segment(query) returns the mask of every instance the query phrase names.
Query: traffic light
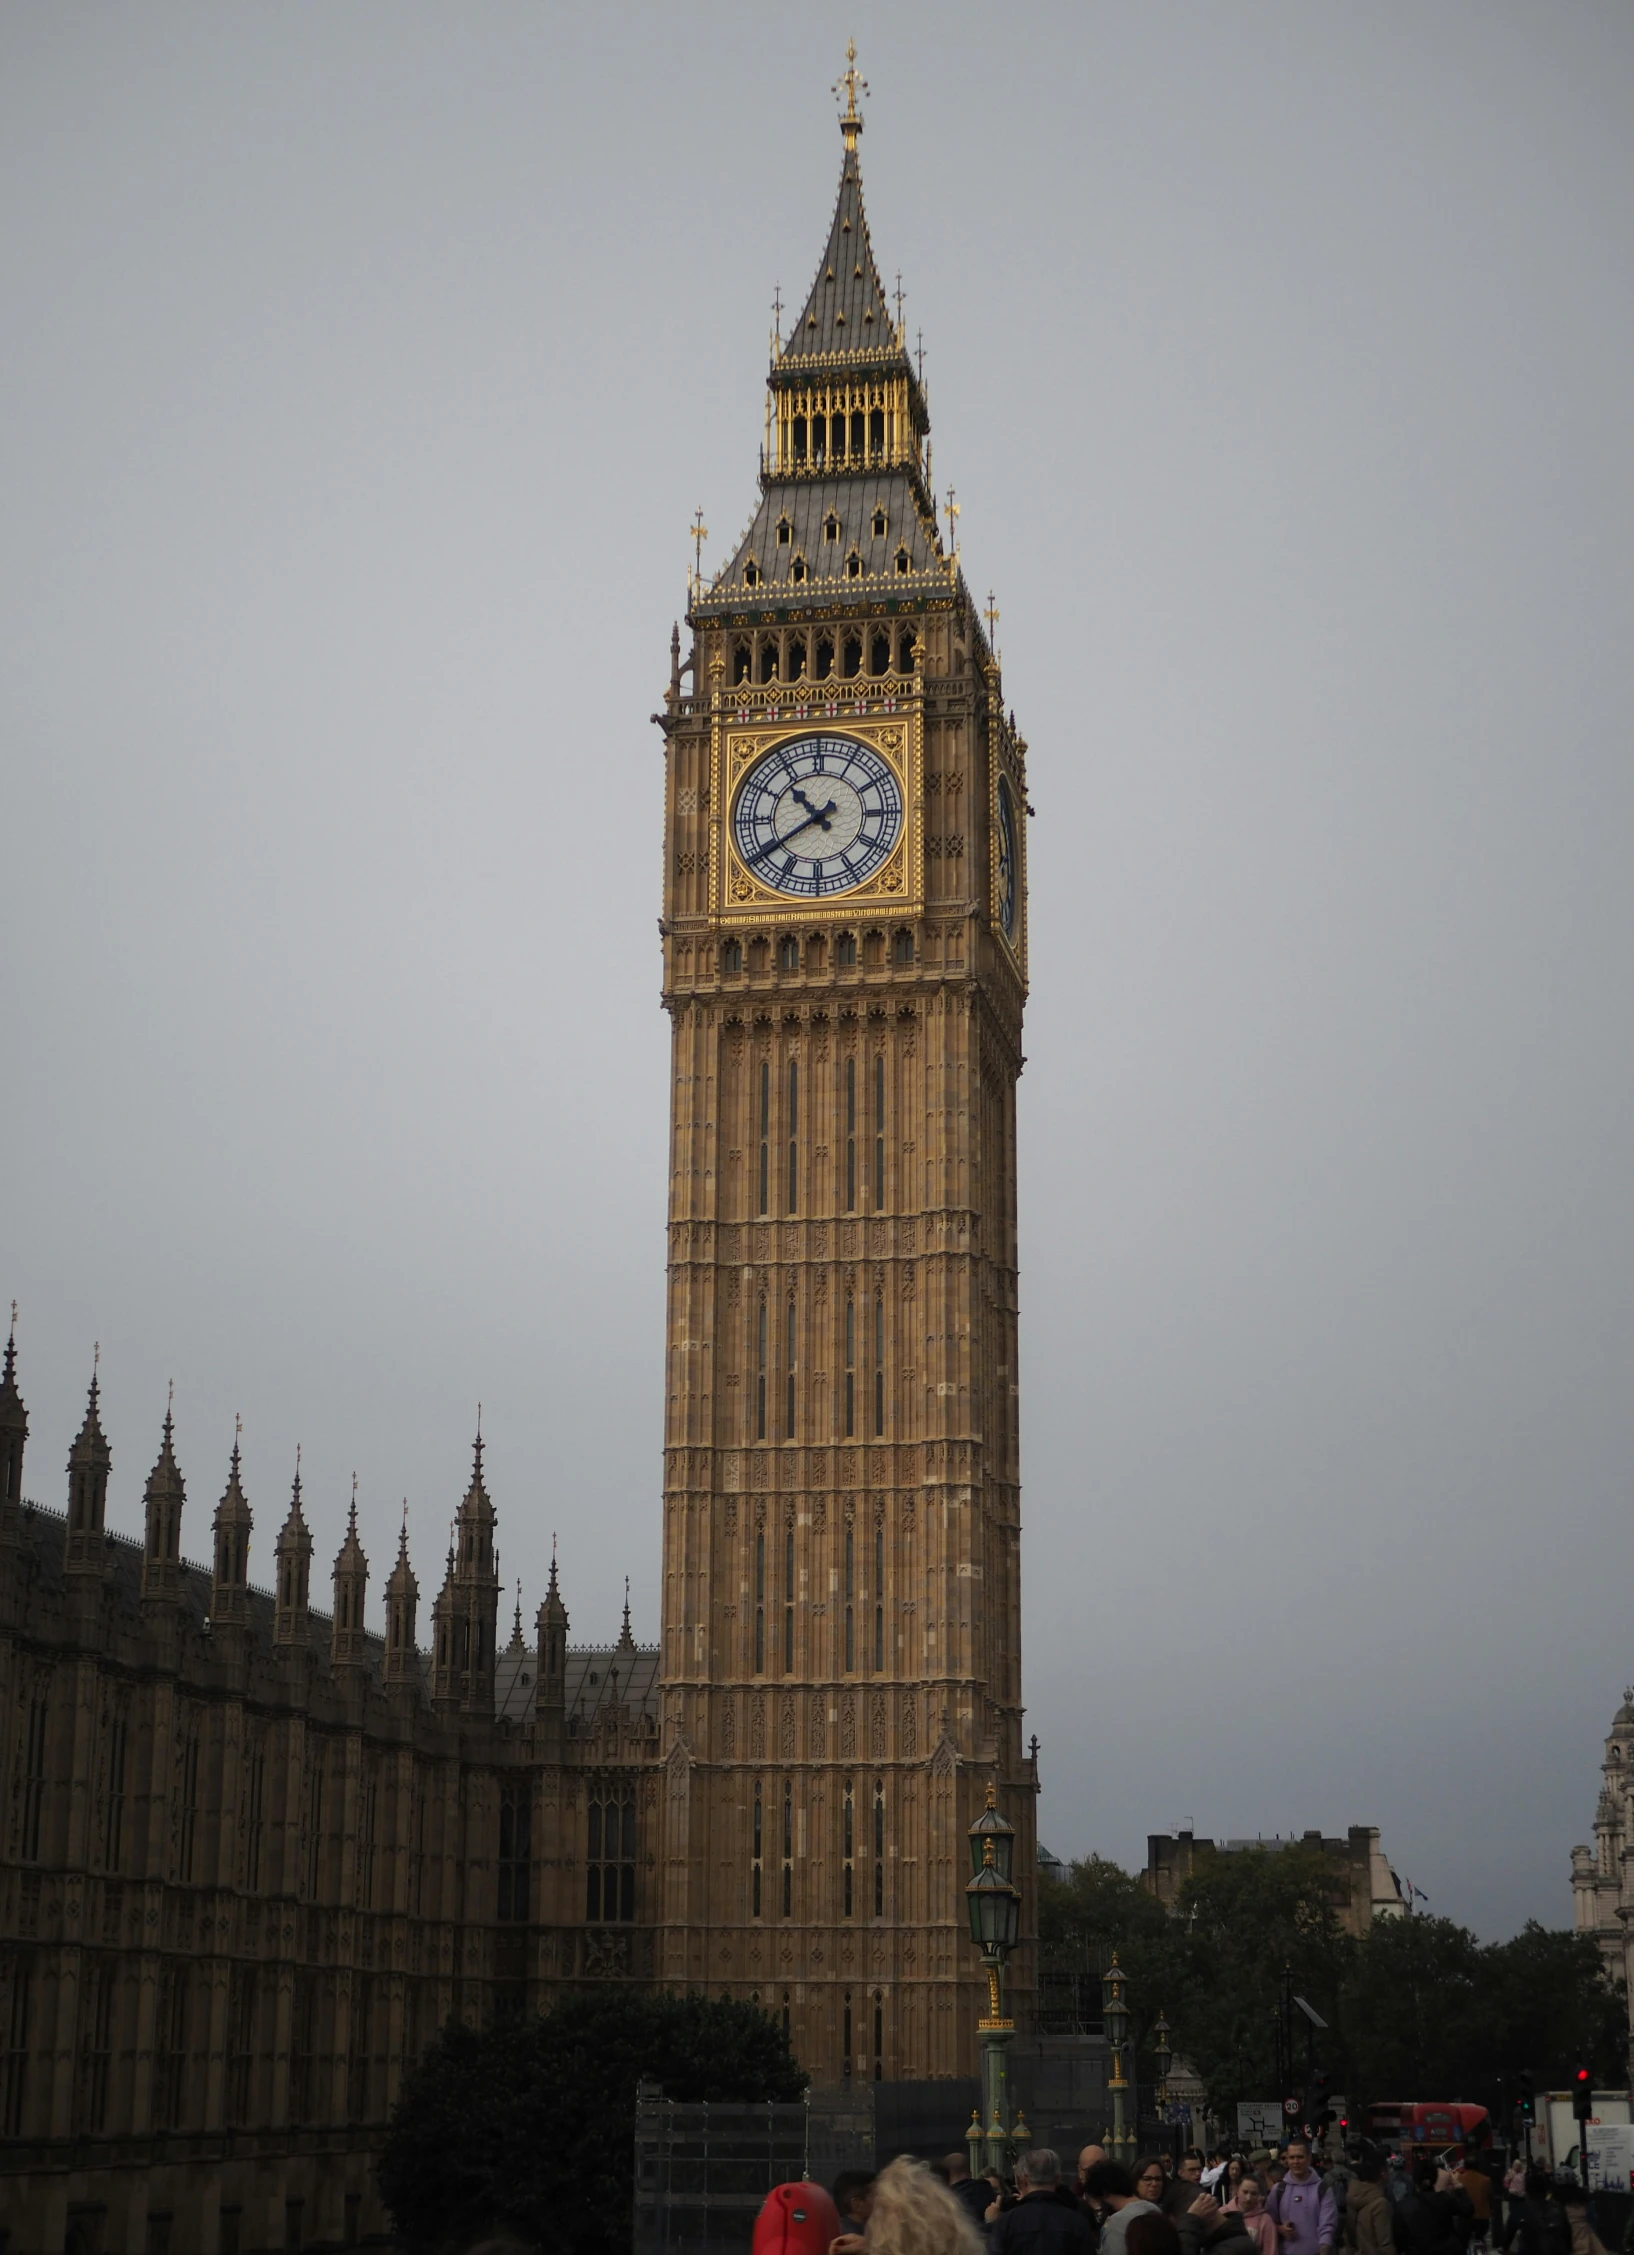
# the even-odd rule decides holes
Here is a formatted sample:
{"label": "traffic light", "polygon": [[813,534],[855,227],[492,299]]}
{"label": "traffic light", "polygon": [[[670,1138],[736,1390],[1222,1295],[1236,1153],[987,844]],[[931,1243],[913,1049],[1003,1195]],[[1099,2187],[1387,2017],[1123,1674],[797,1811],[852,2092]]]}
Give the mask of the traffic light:
{"label": "traffic light", "polygon": [[1580,2122],[1586,2122],[1593,2118],[1594,2103],[1591,2071],[1586,2067],[1581,2067],[1573,2074],[1572,2085],[1573,2115]]}
{"label": "traffic light", "polygon": [[1326,2071],[1317,2069],[1311,2075],[1306,2108],[1306,2125],[1312,2134],[1320,2136],[1334,2117],[1334,2111],[1330,2103],[1331,2077]]}
{"label": "traffic light", "polygon": [[1535,2119],[1535,2079],[1531,2073],[1523,2072],[1516,2077],[1517,2104],[1523,2121],[1529,2123]]}

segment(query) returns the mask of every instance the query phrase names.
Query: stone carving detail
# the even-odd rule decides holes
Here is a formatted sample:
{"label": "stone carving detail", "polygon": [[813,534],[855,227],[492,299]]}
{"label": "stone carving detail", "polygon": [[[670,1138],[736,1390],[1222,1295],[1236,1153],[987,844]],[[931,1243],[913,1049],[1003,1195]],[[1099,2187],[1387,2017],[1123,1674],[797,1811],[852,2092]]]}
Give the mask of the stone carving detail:
{"label": "stone carving detail", "polygon": [[842,1700],[840,1712],[840,1748],[842,1759],[851,1760],[855,1758],[857,1750],[856,1703],[854,1694],[846,1693]]}
{"label": "stone carving detail", "polygon": [[725,1704],[722,1716],[721,1741],[723,1758],[730,1760],[736,1757],[736,1725],[735,1700],[729,1696]]}
{"label": "stone carving detail", "polygon": [[780,1751],[783,1759],[792,1761],[796,1757],[797,1745],[797,1724],[795,1703],[792,1695],[786,1695],[782,1703],[780,1733]]}
{"label": "stone carving detail", "polygon": [[882,1761],[886,1755],[886,1713],[883,1695],[876,1694],[872,1703],[871,1726],[871,1758]]}
{"label": "stone carving detail", "polygon": [[764,1694],[758,1692],[754,1695],[751,1711],[750,1740],[750,1758],[754,1760],[764,1760],[766,1751],[766,1719]]}
{"label": "stone carving detail", "polygon": [[917,1712],[915,1699],[911,1693],[906,1696],[903,1707],[901,1729],[901,1752],[904,1760],[914,1760],[918,1759],[917,1736]]}

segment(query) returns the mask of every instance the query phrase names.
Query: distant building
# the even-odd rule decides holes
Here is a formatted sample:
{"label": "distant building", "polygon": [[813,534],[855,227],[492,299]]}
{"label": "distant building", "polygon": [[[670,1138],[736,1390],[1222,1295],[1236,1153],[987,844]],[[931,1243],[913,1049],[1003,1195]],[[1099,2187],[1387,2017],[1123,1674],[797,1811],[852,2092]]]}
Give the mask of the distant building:
{"label": "distant building", "polygon": [[1164,1905],[1173,1905],[1200,1858],[1253,1851],[1277,1852],[1293,1847],[1316,1848],[1326,1857],[1333,1874],[1333,1904],[1342,1929],[1358,1937],[1365,1934],[1376,1918],[1402,1916],[1407,1908],[1400,1884],[1382,1850],[1378,1828],[1353,1826],[1345,1837],[1326,1837],[1314,1829],[1297,1835],[1231,1839],[1218,1842],[1188,1833],[1148,1836],[1148,1863],[1141,1882]]}
{"label": "distant building", "polygon": [[1634,1912],[1634,1687],[1629,1687],[1607,1735],[1602,1770],[1603,1781],[1594,1820],[1595,1847],[1579,1844],[1571,1850],[1571,1879],[1575,1930],[1598,1941],[1609,1975],[1626,1986],[1631,1985],[1629,1921]]}

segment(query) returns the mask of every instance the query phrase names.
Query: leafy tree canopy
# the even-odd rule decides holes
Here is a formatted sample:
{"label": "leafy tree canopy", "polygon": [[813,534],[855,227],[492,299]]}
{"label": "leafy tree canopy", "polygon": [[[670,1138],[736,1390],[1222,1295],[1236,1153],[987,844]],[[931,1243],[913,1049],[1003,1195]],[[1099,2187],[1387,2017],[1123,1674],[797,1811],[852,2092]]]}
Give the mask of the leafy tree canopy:
{"label": "leafy tree canopy", "polygon": [[805,2085],[780,2026],[755,2006],[731,2000],[606,1989],[570,1995],[546,2016],[476,2031],[452,2021],[404,2083],[377,2170],[381,2189],[404,2249],[426,2255],[501,2223],[573,2255],[609,2255],[630,2245],[636,2084],[650,2077],[675,2101],[798,2100]]}
{"label": "leafy tree canopy", "polygon": [[[1420,1916],[1377,1921],[1360,1941],[1339,1925],[1335,1873],[1318,1849],[1300,1845],[1201,1856],[1170,1912],[1145,1893],[1137,1878],[1095,1857],[1040,1885],[1041,1957],[1045,1972],[1088,1968],[1099,1975],[1115,1947],[1126,1970],[1143,2079],[1151,2077],[1149,2030],[1161,2010],[1171,2026],[1173,2050],[1201,2075],[1212,2109],[1227,2116],[1238,2100],[1278,2097],[1274,2062],[1283,1972],[1329,2025],[1313,2042],[1313,2058],[1357,2106],[1376,2099],[1460,2099],[1486,2103],[1500,2118],[1520,2071],[1560,2086],[1575,2065],[1590,2064],[1598,2083],[1620,2085],[1626,2073],[1627,2015],[1622,1991],[1608,1980],[1594,1941],[1530,1923],[1507,1943],[1484,1945],[1456,1922]],[[1295,2032],[1295,2062],[1304,2066],[1303,2021]]]}

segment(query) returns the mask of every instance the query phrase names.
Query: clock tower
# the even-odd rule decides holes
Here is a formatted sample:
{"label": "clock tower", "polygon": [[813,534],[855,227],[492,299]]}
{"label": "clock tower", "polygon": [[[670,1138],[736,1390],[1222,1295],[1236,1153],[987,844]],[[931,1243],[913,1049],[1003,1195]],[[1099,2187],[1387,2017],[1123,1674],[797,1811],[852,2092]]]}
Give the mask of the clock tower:
{"label": "clock tower", "polygon": [[774,331],[757,508],[727,564],[689,587],[690,661],[674,640],[665,712],[664,1000],[672,1036],[661,1700],[666,1764],[658,1902],[661,1977],[671,1985],[756,1998],[788,2026],[796,2054],[818,2082],[972,2074],[985,1987],[966,1925],[967,1831],[991,1783],[1016,1830],[1024,1941],[1011,1962],[1011,1994],[1024,2019],[1032,1977],[1035,1761],[1024,1749],[1020,1666],[1015,1099],[1026,979],[1025,746],[1004,706],[998,658],[933,500],[927,398],[875,260],[862,204],[855,64],[845,73],[839,193],[810,293],[786,334]]}

